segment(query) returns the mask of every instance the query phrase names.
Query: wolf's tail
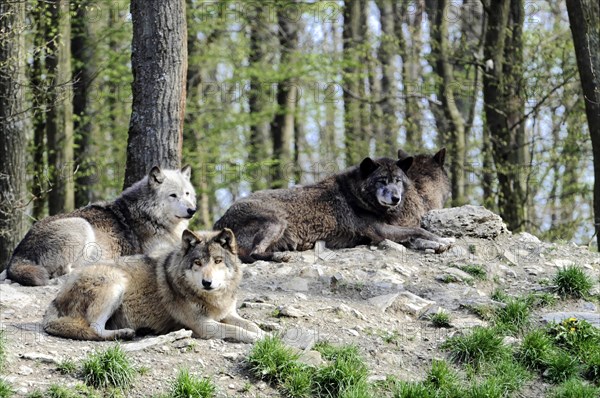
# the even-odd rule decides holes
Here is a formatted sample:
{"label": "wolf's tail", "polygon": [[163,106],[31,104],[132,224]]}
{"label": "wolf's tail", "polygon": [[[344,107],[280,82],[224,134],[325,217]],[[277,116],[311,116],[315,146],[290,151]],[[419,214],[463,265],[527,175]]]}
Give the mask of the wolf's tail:
{"label": "wolf's tail", "polygon": [[44,330],[49,334],[61,337],[79,340],[103,340],[83,317],[79,317],[59,316],[58,311],[53,301],[44,315],[43,326]]}
{"label": "wolf's tail", "polygon": [[30,261],[20,258],[13,258],[10,262],[7,269],[7,277],[13,281],[25,286],[40,286],[48,284],[50,278],[47,269]]}

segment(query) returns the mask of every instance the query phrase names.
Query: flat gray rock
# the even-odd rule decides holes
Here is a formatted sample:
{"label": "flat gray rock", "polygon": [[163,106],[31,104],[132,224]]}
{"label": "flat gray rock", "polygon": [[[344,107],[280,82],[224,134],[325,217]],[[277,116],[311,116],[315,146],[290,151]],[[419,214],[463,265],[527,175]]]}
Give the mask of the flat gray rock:
{"label": "flat gray rock", "polygon": [[558,323],[564,320],[572,317],[580,320],[584,320],[588,322],[594,326],[600,329],[600,313],[596,312],[554,312],[543,315],[542,320],[547,323],[552,322]]}
{"label": "flat gray rock", "polygon": [[421,226],[427,230],[442,236],[459,237],[494,238],[500,235],[510,233],[500,216],[486,209],[482,206],[465,205],[460,207],[432,210],[426,214],[421,221]]}
{"label": "flat gray rock", "polygon": [[318,332],[314,330],[299,328],[291,328],[286,330],[284,335],[282,339],[285,344],[305,351],[311,350],[318,340]]}

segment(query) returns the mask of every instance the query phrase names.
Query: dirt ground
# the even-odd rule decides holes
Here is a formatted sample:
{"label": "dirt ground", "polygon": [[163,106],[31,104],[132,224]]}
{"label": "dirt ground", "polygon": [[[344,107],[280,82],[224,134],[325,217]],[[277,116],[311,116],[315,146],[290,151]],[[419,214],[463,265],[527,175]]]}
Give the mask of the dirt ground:
{"label": "dirt ground", "polygon": [[[447,354],[439,348],[440,343],[461,330],[486,323],[469,309],[479,305],[493,305],[490,295],[496,289],[502,289],[511,295],[548,290],[552,277],[560,267],[572,264],[581,265],[597,282],[600,271],[600,255],[571,243],[559,244],[540,242],[530,234],[502,235],[494,240],[470,238],[460,238],[451,250],[443,254],[419,253],[392,243],[333,251],[325,249],[293,254],[293,261],[283,264],[260,262],[246,266],[238,301],[240,314],[267,329],[283,335],[290,344],[309,349],[315,341],[326,340],[336,344],[356,344],[369,366],[371,380],[381,380],[390,375],[406,380],[421,380],[434,358],[444,358]],[[5,330],[7,339],[7,365],[0,376],[13,385],[20,397],[38,389],[45,390],[52,384],[71,386],[81,381],[77,375],[62,375],[57,370],[57,363],[66,359],[80,361],[90,353],[115,344],[67,340],[49,336],[42,331],[40,323],[46,308],[60,286],[25,287],[15,284],[1,284],[0,289],[0,327]],[[280,392],[250,375],[246,362],[251,345],[214,340],[210,341],[186,338],[162,343],[130,353],[136,367],[147,367],[147,373],[137,376],[134,386],[124,395],[134,397],[146,397],[166,392],[179,369],[185,367],[196,375],[210,377],[218,387],[218,397],[280,397]],[[578,311],[600,318],[596,302],[561,301],[552,308],[543,308],[543,312]],[[435,329],[426,318],[427,313],[436,312],[440,307],[450,312],[453,327],[446,329]],[[487,274],[484,280],[475,279],[456,267],[468,264],[482,264]],[[538,379],[530,382],[523,396],[542,397],[549,386]],[[123,347],[153,337],[145,337],[123,343]],[[543,313],[535,313],[535,319],[540,320]]]}

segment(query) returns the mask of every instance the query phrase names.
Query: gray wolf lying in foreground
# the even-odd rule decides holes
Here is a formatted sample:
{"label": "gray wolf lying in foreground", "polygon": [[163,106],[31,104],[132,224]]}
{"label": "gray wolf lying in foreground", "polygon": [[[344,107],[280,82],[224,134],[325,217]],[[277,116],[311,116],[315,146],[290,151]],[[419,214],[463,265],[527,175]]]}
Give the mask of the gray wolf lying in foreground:
{"label": "gray wolf lying in foreground", "polygon": [[265,334],[255,324],[240,317],[236,310],[236,295],[242,275],[235,238],[231,229],[199,235],[188,230],[183,231],[182,244],[157,256],[134,256],[121,258],[119,263],[110,262],[84,267],[72,273],[63,287],[47,309],[43,322],[44,330],[49,334],[78,340],[98,340],[131,339],[137,332],[142,333],[164,334],[184,327],[192,330],[196,337],[228,339],[244,342],[254,342]]}

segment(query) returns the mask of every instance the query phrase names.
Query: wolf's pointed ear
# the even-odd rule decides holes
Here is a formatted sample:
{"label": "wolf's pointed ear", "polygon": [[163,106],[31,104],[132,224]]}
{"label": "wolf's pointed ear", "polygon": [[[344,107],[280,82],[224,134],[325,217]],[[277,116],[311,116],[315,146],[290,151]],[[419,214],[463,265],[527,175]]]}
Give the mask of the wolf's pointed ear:
{"label": "wolf's pointed ear", "polygon": [[218,235],[212,239],[226,249],[230,251],[234,254],[237,254],[237,245],[236,240],[234,234],[232,230],[228,228],[224,228]]}
{"label": "wolf's pointed ear", "polygon": [[362,177],[365,178],[368,176],[380,167],[380,165],[372,159],[370,157],[366,157],[361,163],[359,167],[360,167],[360,172]]}
{"label": "wolf's pointed ear", "polygon": [[396,163],[398,167],[406,173],[409,170],[413,163],[414,158],[411,156],[408,157],[400,160]]}
{"label": "wolf's pointed ear", "polygon": [[197,245],[201,240],[195,233],[190,230],[186,229],[185,229],[182,235],[182,249],[186,252],[191,248]]}
{"label": "wolf's pointed ear", "polygon": [[402,160],[403,159],[410,157],[410,156],[407,152],[402,149],[398,149],[397,156],[398,154],[398,159]]}
{"label": "wolf's pointed ear", "polygon": [[157,186],[161,184],[164,180],[165,176],[161,170],[158,166],[154,166],[150,171],[148,175],[148,182],[150,186]]}
{"label": "wolf's pointed ear", "polygon": [[446,148],[445,147],[441,149],[433,156],[434,163],[435,161],[439,166],[443,166],[445,161]]}
{"label": "wolf's pointed ear", "polygon": [[181,170],[181,174],[188,180],[190,180],[191,176],[191,166],[189,165],[185,165]]}

